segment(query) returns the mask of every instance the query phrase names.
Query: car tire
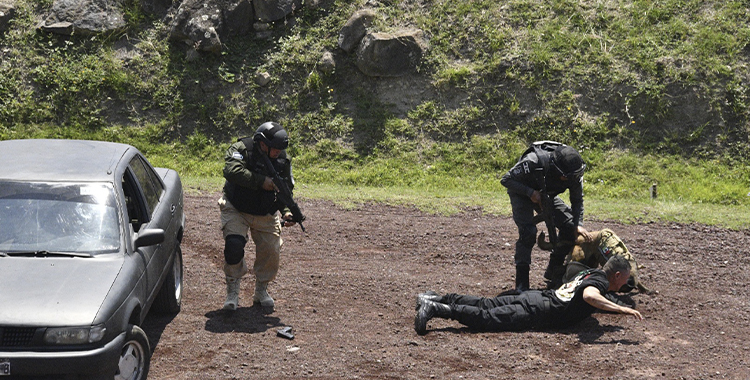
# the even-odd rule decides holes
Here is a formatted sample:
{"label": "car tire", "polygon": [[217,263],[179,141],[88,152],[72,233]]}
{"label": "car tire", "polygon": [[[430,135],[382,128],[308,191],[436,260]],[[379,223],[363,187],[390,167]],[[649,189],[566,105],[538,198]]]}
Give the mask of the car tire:
{"label": "car tire", "polygon": [[178,244],[175,250],[171,269],[163,283],[155,300],[152,307],[157,314],[174,314],[179,313],[181,306],[183,286],[183,264],[181,248]]}
{"label": "car tire", "polygon": [[114,377],[114,380],[146,380],[149,373],[151,353],[149,341],[145,333],[140,327],[133,325],[128,325],[125,342],[122,348],[118,364],[118,370]]}

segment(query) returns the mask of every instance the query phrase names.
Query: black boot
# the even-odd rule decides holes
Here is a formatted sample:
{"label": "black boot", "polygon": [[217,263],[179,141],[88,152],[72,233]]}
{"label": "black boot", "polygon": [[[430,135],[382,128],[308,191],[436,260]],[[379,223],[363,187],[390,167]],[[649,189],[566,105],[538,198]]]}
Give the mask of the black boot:
{"label": "black boot", "polygon": [[529,282],[529,275],[530,269],[529,265],[525,264],[516,264],[516,292],[520,293],[524,292],[530,289]]}
{"label": "black boot", "polygon": [[441,295],[438,293],[434,291],[428,290],[427,292],[421,293],[417,295],[416,304],[415,310],[419,310],[420,307],[423,300],[427,300],[435,302],[442,303],[443,300]]}
{"label": "black boot", "polygon": [[554,251],[550,255],[549,262],[544,274],[544,278],[547,280],[549,289],[555,289],[559,288],[562,284],[562,280],[565,273],[565,269],[564,262],[566,254],[561,254],[557,251],[559,251],[561,247],[556,247]]}
{"label": "black boot", "polygon": [[452,311],[451,307],[448,305],[428,300],[421,300],[421,304],[415,317],[414,324],[415,331],[420,335],[423,335],[427,333],[426,326],[428,321],[435,317],[447,319],[451,317]]}

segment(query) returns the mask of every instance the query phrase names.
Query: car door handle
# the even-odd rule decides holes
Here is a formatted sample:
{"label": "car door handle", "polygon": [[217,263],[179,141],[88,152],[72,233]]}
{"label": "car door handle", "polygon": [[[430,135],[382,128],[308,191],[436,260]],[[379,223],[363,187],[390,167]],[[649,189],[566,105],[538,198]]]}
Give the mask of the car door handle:
{"label": "car door handle", "polygon": [[174,214],[176,210],[176,206],[173,204],[172,203],[170,210],[171,214],[175,215]]}

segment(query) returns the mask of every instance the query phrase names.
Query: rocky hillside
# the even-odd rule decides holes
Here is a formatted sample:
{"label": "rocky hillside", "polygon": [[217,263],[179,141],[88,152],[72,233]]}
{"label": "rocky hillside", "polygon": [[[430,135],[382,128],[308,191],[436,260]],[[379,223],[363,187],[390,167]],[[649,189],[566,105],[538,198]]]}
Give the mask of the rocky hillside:
{"label": "rocky hillside", "polygon": [[225,142],[269,119],[282,121],[307,147],[334,143],[341,152],[376,153],[387,147],[410,147],[435,141],[461,144],[477,136],[502,136],[519,140],[558,139],[593,148],[623,148],[745,161],[750,132],[750,100],[747,92],[750,31],[747,6],[741,1],[683,1],[629,2],[516,0],[501,2],[486,0],[456,1],[382,0],[0,0],[0,134],[4,137],[85,133],[147,134],[164,141],[202,136]]}

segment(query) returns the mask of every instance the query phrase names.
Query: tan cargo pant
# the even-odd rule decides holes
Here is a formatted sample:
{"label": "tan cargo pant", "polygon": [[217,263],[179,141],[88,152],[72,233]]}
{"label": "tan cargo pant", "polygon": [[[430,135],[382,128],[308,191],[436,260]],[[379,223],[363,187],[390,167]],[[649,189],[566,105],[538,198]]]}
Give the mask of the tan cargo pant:
{"label": "tan cargo pant", "polygon": [[221,214],[220,216],[221,226],[224,238],[230,235],[239,235],[248,240],[248,230],[255,245],[255,259],[252,269],[257,281],[262,283],[274,280],[278,272],[280,260],[280,252],[283,242],[281,238],[281,226],[278,214],[258,216],[240,212],[227,200],[222,196],[218,201]]}

